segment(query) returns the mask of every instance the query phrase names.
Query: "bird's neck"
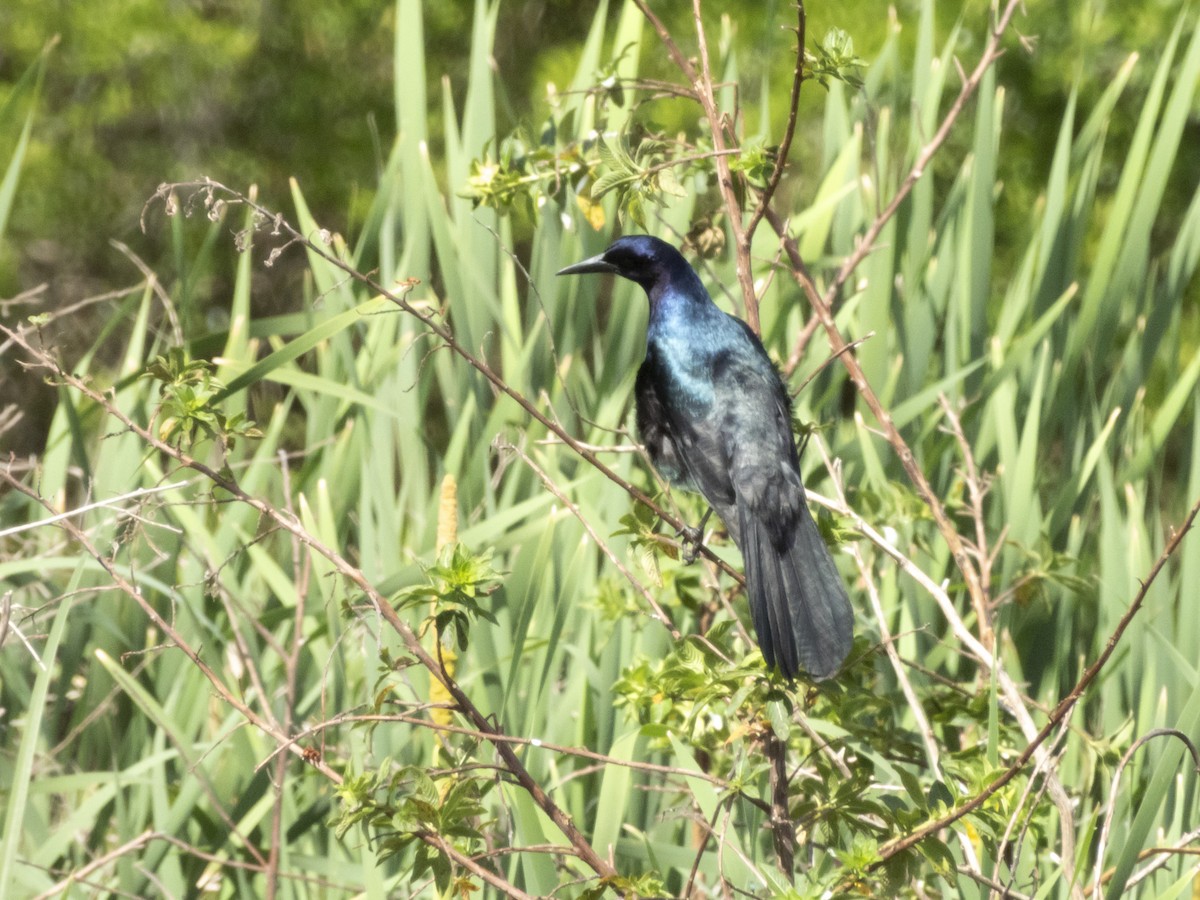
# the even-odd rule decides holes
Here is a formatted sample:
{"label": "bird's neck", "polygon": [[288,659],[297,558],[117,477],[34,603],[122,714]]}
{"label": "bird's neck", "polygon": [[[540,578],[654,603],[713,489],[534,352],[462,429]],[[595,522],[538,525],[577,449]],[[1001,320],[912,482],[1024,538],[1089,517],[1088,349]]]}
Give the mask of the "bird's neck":
{"label": "bird's neck", "polygon": [[659,280],[647,292],[650,303],[650,320],[652,324],[678,318],[689,319],[701,317],[707,312],[716,308],[699,278],[691,268],[687,266],[686,271],[673,272],[671,277]]}

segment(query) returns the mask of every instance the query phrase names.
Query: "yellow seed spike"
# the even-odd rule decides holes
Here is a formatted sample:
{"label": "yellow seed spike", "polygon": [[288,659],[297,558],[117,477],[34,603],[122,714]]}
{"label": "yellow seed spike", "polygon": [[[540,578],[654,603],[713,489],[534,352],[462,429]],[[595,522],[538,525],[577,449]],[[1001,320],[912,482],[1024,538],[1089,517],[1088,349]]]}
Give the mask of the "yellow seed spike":
{"label": "yellow seed spike", "polygon": [[438,523],[436,541],[436,548],[439,556],[445,547],[452,545],[457,541],[457,523],[458,519],[457,500],[457,484],[453,475],[447,473],[442,482],[438,514]]}
{"label": "yellow seed spike", "polygon": [[[439,560],[444,550],[456,544],[458,515],[457,502],[457,484],[453,475],[447,473],[442,482],[439,504],[436,544]],[[438,632],[434,637],[440,646],[441,657],[446,673],[453,677],[457,655]],[[451,704],[452,698],[440,681],[432,679],[430,690],[430,701],[436,704]],[[453,719],[450,708],[434,708],[431,712],[431,718],[437,725],[449,725]],[[436,765],[442,741],[438,741],[434,750],[434,761]],[[436,614],[436,601],[433,601],[431,613]]]}

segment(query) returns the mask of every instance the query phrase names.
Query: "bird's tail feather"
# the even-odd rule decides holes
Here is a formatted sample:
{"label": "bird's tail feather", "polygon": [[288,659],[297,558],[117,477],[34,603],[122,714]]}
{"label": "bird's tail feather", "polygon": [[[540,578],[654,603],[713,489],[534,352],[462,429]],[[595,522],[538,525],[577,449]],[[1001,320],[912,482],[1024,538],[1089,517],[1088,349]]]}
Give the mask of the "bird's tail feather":
{"label": "bird's tail feather", "polygon": [[801,669],[819,681],[834,675],[849,652],[852,642],[853,616],[844,585],[815,523],[803,502],[796,524],[780,536],[776,526],[750,511],[742,511],[739,524],[752,616],[761,650],[768,665],[777,665],[786,678],[794,678]]}

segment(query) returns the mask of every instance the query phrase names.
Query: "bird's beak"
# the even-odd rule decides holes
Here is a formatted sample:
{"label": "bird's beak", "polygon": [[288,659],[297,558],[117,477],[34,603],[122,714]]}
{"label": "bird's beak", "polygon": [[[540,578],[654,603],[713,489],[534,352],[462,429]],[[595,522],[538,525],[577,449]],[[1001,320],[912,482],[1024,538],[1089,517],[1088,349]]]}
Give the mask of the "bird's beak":
{"label": "bird's beak", "polygon": [[603,253],[566,267],[558,271],[556,275],[566,275],[596,273],[606,273],[619,274],[618,268],[612,263],[605,261]]}

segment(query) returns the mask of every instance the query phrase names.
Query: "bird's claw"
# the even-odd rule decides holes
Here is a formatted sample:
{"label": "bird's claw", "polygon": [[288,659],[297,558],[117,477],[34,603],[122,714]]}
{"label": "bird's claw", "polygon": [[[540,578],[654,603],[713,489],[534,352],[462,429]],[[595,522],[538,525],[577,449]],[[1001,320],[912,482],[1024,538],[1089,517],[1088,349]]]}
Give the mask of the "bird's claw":
{"label": "bird's claw", "polygon": [[700,554],[704,535],[704,529],[712,511],[710,507],[700,522],[698,526],[681,525],[676,532],[676,536],[681,539],[681,547],[683,551],[682,558],[685,564],[690,564],[696,560]]}
{"label": "bird's claw", "polygon": [[676,531],[676,536],[681,539],[682,559],[685,564],[692,564],[699,556],[703,538],[703,531],[699,528],[684,525]]}

